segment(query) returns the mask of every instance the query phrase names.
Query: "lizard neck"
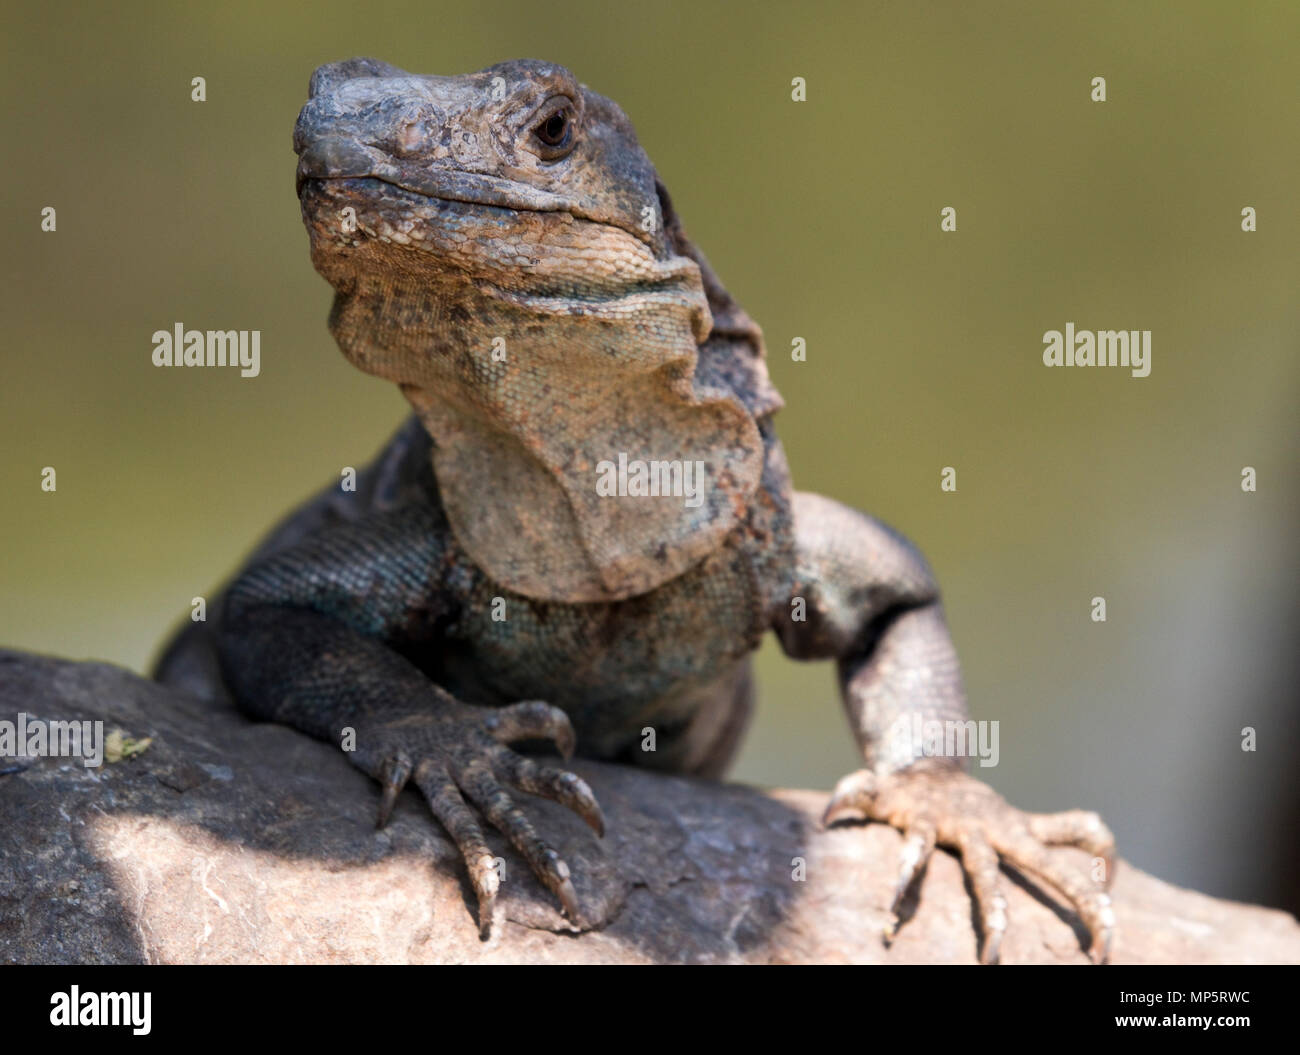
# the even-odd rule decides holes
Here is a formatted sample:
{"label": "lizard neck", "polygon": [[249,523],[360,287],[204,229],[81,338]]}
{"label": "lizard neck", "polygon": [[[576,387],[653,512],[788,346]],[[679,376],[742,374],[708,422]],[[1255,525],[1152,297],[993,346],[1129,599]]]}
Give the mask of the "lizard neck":
{"label": "lizard neck", "polygon": [[[699,345],[712,324],[695,263],[678,257],[649,280],[561,294],[548,289],[508,289],[483,281],[431,287],[401,276],[371,277],[339,290],[330,325],[346,356],[360,368],[398,383],[433,438],[433,465],[457,541],[491,578],[517,593],[544,600],[608,601],[648,592],[713,552],[745,511],[763,470],[763,447],[751,409],[718,377],[697,377]],[[626,465],[642,475],[643,488],[623,475]],[[612,465],[620,476],[614,488],[608,486]]]}

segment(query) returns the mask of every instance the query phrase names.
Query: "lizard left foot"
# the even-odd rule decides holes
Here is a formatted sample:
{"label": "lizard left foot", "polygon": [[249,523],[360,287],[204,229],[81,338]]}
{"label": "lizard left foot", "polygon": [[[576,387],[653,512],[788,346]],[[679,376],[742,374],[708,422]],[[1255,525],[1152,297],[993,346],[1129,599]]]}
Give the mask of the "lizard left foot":
{"label": "lizard left foot", "polygon": [[1049,814],[1029,814],[1014,808],[988,786],[961,771],[902,771],[884,776],[863,769],[839,781],[823,819],[826,824],[849,819],[884,821],[903,832],[905,838],[898,881],[891,906],[893,921],[885,933],[887,941],[898,927],[898,909],[908,888],[924,868],[936,845],[956,849],[974,894],[982,932],[981,963],[996,963],[1007,924],[1007,905],[999,879],[999,860],[1040,878],[1063,893],[1091,935],[1090,956],[1096,964],[1108,959],[1114,928],[1114,914],[1107,894],[1051,857],[1044,847],[1066,845],[1079,847],[1103,860],[1106,885],[1110,882],[1114,851],[1113,836],[1097,814],[1080,810]]}

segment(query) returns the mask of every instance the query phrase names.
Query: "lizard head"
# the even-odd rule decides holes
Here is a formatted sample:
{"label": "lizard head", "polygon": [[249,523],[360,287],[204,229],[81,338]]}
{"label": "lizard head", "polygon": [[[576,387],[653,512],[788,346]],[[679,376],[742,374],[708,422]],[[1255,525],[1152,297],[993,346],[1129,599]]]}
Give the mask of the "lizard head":
{"label": "lizard head", "polygon": [[[371,178],[410,193],[413,214],[432,201],[549,214],[611,226],[642,242],[661,258],[672,252],[671,239],[657,219],[656,173],[625,115],[615,104],[581,86],[566,68],[531,60],[510,61],[467,76],[416,76],[375,60],[357,59],[320,67],[311,78],[310,96],[295,126],[299,194],[313,180]],[[332,206],[309,194],[304,204],[313,208]]]}
{"label": "lizard head", "polygon": [[756,420],[780,405],[763,366],[761,333],[729,296],[685,234],[655,170],[618,105],[585,88],[563,67],[532,60],[510,61],[464,77],[417,76],[376,60],[356,59],[318,68],[294,131],[298,192],[316,267],[337,291],[330,327],[346,356],[363,370],[399,383],[433,438],[433,460],[444,507],[459,542],[493,580],[528,597],[568,601],[614,600],[642,593],[681,573],[717,548],[743,515],[761,476],[764,454]]}

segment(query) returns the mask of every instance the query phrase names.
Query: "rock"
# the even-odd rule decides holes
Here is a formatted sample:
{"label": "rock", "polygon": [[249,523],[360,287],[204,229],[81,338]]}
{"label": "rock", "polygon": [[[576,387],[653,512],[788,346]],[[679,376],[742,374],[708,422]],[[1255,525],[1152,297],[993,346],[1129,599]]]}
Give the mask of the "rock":
{"label": "rock", "polygon": [[[973,962],[976,951],[970,902],[955,859],[936,854],[911,917],[890,949],[880,941],[901,837],[882,824],[821,830],[822,791],[765,791],[582,761],[574,767],[591,783],[606,813],[609,833],[602,842],[565,809],[533,799],[539,826],[570,863],[589,926],[576,934],[515,854],[497,840],[506,870],[496,935],[479,941],[473,905],[456,853],[414,792],[405,793],[387,830],[375,831],[377,788],[336,750],[283,727],[249,722],[227,706],[207,704],[114,667],[0,651],[0,719],[93,720],[122,732],[129,756],[95,770],[70,757],[0,760],[0,961],[33,963],[534,962]],[[1300,961],[1300,924],[1286,913],[1227,902],[1177,888],[1120,863],[1113,890],[1119,928],[1113,958],[1116,962],[1225,963]],[[1085,962],[1082,926],[1055,896],[1009,874],[1010,927],[1003,946],[1003,962]],[[792,880],[797,858],[805,862],[806,881]]]}

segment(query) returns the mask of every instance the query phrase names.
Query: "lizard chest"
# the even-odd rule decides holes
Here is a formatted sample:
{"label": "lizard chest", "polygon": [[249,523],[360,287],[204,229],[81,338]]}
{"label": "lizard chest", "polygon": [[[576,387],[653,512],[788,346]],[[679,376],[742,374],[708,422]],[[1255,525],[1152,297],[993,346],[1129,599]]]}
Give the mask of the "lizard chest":
{"label": "lizard chest", "polygon": [[765,610],[758,570],[743,546],[724,546],[695,568],[650,593],[620,601],[578,604],[541,602],[503,591],[480,575],[473,584],[456,620],[448,627],[441,661],[442,675],[485,704],[543,697],[580,719],[587,711],[625,711],[629,719],[684,689],[709,681],[758,646],[765,624]]}
{"label": "lizard chest", "polygon": [[771,620],[771,612],[788,597],[793,571],[793,548],[788,477],[778,443],[768,434],[768,462],[764,478],[742,522],[718,549],[686,572],[648,593],[618,601],[579,603],[538,601],[504,589],[487,577],[447,535],[451,569],[447,584],[456,601],[435,632],[428,634],[421,664],[443,686],[466,702],[492,705],[541,698],[568,711],[580,734],[614,737],[643,725],[680,722],[690,718],[709,687],[727,679],[745,657],[757,647]]}

